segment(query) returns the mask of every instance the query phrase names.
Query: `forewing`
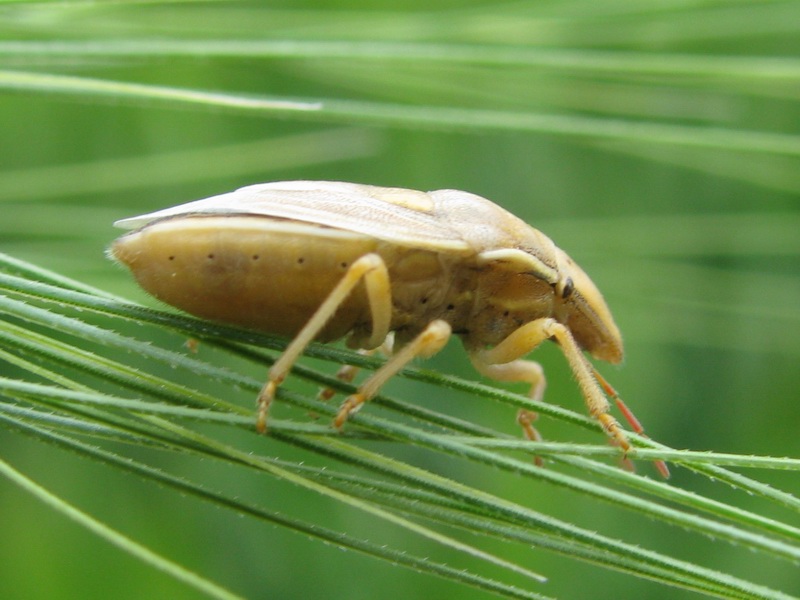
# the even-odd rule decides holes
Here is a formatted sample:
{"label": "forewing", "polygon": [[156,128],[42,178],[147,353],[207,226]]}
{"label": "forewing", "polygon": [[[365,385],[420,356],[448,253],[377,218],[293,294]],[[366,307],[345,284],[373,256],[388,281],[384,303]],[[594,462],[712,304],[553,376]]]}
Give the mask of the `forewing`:
{"label": "forewing", "polygon": [[467,254],[471,251],[470,247],[450,225],[436,214],[434,202],[427,193],[397,188],[387,188],[340,182],[308,181],[291,181],[251,185],[232,192],[180,205],[152,213],[117,221],[114,226],[127,229],[136,229],[160,219],[197,214],[248,215],[274,217],[312,223],[364,234],[383,240],[430,249]]}

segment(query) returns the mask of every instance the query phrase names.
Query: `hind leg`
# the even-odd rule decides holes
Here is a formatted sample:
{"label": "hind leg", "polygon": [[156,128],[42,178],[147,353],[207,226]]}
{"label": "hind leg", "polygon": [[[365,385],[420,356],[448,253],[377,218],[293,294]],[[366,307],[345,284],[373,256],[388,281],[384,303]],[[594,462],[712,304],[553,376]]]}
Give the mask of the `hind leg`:
{"label": "hind leg", "polygon": [[256,428],[259,433],[266,432],[268,411],[276,390],[306,347],[320,332],[357,285],[364,281],[372,319],[372,333],[367,345],[371,347],[378,347],[389,333],[392,311],[390,282],[386,266],[382,258],[376,254],[367,254],[355,261],[349,268],[330,294],[269,370],[268,379],[258,397],[258,412]]}

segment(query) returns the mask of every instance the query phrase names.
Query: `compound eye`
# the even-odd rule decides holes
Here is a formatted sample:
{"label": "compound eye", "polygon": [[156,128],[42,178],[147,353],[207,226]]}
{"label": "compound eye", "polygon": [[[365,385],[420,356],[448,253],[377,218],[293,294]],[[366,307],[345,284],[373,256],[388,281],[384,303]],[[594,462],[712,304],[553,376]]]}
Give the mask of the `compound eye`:
{"label": "compound eye", "polygon": [[566,299],[573,293],[574,289],[574,284],[572,278],[568,277],[565,282],[561,293],[562,299]]}

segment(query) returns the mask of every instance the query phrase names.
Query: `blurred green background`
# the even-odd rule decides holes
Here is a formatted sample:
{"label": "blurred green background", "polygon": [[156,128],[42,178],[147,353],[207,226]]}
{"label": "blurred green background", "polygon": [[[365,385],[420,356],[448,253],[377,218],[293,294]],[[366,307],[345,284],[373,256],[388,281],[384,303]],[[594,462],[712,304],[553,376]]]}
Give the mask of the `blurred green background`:
{"label": "blurred green background", "polygon": [[[422,189],[457,188],[486,196],[546,233],[579,262],[604,292],[625,338],[627,356],[623,367],[600,367],[657,440],[676,448],[798,457],[800,413],[800,209],[800,2],[588,1],[555,0],[548,2],[246,2],[11,2],[0,8],[0,251],[153,306],[128,275],[103,257],[117,219],[270,180],[329,179]],[[13,465],[83,509],[235,591],[252,598],[487,597],[482,593],[333,548],[276,527],[256,525],[19,435],[0,430],[1,454]],[[119,552],[5,482],[0,485],[0,596],[4,598],[197,598],[197,593]],[[797,567],[694,536],[587,499],[491,472],[445,461],[427,467],[510,495],[535,508],[653,549],[799,594]],[[328,526],[423,554],[442,551],[303,490],[172,456],[168,468],[283,510],[309,515]],[[540,591],[559,598],[677,598],[691,595],[541,551],[521,549],[518,560],[551,579]],[[454,394],[437,404],[444,411],[514,433],[513,411]],[[557,347],[537,351],[548,375],[547,399],[579,410],[582,402]],[[783,520],[797,517],[676,469],[672,483]],[[178,90],[227,93],[239,103],[131,88],[92,89],[86,81],[140,84]],[[457,342],[425,366],[477,379]],[[791,493],[800,492],[796,472],[760,472],[753,475]],[[572,441],[575,432],[545,419],[539,428],[548,440]],[[265,99],[323,103],[320,111],[257,104]],[[295,450],[265,441],[265,452],[296,460]],[[397,380],[390,390],[413,397],[415,384]]]}

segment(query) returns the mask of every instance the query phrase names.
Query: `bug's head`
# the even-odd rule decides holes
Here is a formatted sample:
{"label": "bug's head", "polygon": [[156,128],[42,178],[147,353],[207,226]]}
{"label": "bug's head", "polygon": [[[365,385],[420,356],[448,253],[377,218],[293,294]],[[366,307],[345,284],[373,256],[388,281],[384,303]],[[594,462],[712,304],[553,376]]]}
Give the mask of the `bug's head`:
{"label": "bug's head", "polygon": [[560,277],[555,286],[556,296],[556,317],[569,328],[573,336],[581,347],[590,353],[593,357],[613,363],[621,362],[623,355],[623,346],[621,336],[608,307],[599,290],[585,272],[563,251],[556,248],[558,267]]}

